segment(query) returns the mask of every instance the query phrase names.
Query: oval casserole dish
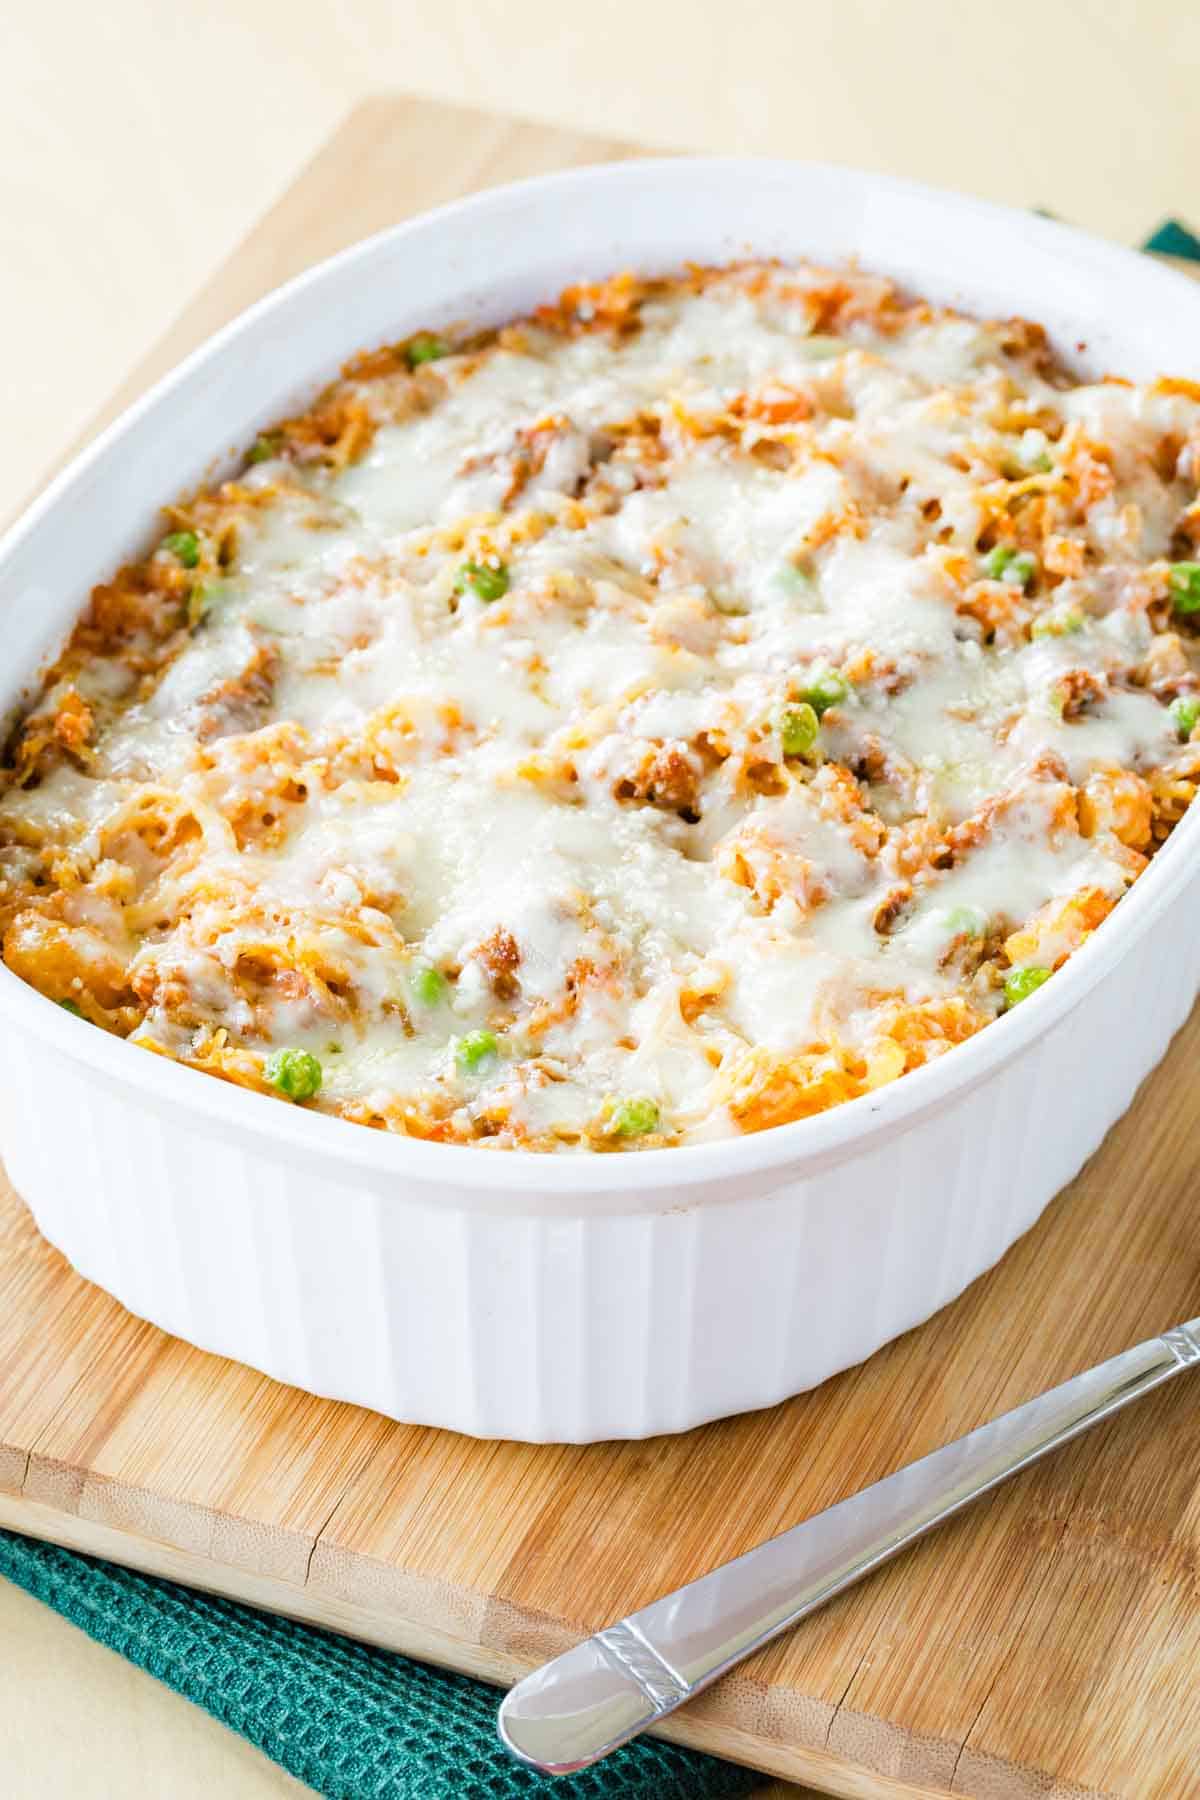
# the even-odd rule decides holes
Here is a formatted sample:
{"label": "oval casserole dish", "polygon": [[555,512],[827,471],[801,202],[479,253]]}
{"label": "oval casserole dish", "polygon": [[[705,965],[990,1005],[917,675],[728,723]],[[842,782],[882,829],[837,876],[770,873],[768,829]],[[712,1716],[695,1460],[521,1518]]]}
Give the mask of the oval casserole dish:
{"label": "oval casserole dish", "polygon": [[[1,968],[3,1149],[10,1173],[44,1233],[88,1277],[164,1329],[314,1391],[475,1435],[565,1441],[649,1435],[780,1400],[857,1361],[946,1303],[1000,1256],[1097,1146],[1186,1016],[1200,982],[1200,949],[1190,928],[1198,819],[1187,815],[1114,914],[1042,992],[943,1059],[825,1114],[748,1137],[622,1156],[559,1158],[422,1143],[264,1101],[80,1025]],[[1044,323],[1066,361],[1088,373],[1200,375],[1200,289],[1163,267],[1045,220],[883,178],[817,166],[729,159],[629,162],[494,190],[380,235],[309,272],[235,321],[128,413],[64,473],[0,546],[0,600],[6,612],[3,705],[13,707],[70,628],[91,585],[147,542],[159,507],[211,471],[212,456],[306,402],[352,351],[442,321],[485,327],[526,311],[572,281],[754,256],[859,263],[927,297],[982,315],[1023,314]]]}

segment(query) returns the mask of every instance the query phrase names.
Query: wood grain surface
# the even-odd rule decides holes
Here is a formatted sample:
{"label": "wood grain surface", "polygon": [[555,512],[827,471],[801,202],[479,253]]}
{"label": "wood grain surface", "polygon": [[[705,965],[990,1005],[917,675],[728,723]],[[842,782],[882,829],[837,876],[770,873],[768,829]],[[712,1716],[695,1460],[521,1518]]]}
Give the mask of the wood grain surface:
{"label": "wood grain surface", "polygon": [[[1194,1017],[1105,1146],[1031,1233],[957,1303],[862,1366],[779,1408],[650,1443],[557,1448],[474,1442],[314,1398],[168,1338],[84,1282],[40,1238],[12,1190],[0,1191],[0,1522],[503,1682],[590,1631],[1099,1359],[1200,1310],[1200,1122],[1194,1100],[1200,1017]],[[669,1723],[663,1733],[852,1800],[956,1794],[999,1800],[1200,1794],[1200,1712],[1192,1696],[1200,1646],[1200,1394],[1182,1380],[1015,1481],[757,1657]],[[347,241],[475,186],[630,152],[622,145],[407,99],[385,98],[361,107],[141,367],[112,410],[258,293]],[[1063,1110],[1085,1069],[1063,1070]]]}

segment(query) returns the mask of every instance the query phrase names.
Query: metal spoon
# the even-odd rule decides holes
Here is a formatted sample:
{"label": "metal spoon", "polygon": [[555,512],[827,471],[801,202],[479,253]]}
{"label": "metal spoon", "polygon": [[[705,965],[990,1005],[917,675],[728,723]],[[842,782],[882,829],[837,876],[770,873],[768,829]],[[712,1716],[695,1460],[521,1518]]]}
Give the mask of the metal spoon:
{"label": "metal spoon", "polygon": [[987,1491],[1200,1360],[1200,1318],[1128,1350],[960,1438],[589,1638],[517,1683],[500,1706],[498,1726],[502,1743],[519,1761],[549,1773],[567,1773],[592,1764],[669,1714],[751,1654]]}

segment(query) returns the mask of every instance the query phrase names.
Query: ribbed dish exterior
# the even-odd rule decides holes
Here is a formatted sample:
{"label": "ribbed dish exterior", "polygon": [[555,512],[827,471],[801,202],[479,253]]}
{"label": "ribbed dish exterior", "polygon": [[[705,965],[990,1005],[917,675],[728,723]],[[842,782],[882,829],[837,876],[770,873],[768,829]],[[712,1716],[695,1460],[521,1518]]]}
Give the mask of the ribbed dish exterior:
{"label": "ribbed dish exterior", "polygon": [[134,1084],[118,1086],[37,1041],[5,1033],[4,1144],[10,1172],[44,1233],[84,1275],[166,1330],[312,1391],[359,1402],[398,1418],[490,1437],[567,1441],[649,1436],[773,1402],[822,1381],[936,1311],[1001,1256],[1098,1145],[1185,1016],[1197,984],[1200,944],[1182,928],[1186,889],[1157,933],[1143,938],[1058,1026],[980,1083],[814,1174],[772,1172],[759,1192],[733,1182],[718,1199],[665,1190],[639,1211],[634,1158],[629,1211],[593,1213],[571,1199],[571,1158],[562,1158],[562,1192],[482,1213],[456,1188],[350,1172],[335,1159],[281,1154],[279,1146],[151,1099]]}
{"label": "ribbed dish exterior", "polygon": [[[776,1401],[852,1364],[943,1305],[1000,1256],[1096,1147],[1183,1020],[1200,979],[1200,944],[1192,927],[1196,821],[1189,818],[1108,923],[1020,1012],[894,1086],[829,1115],[734,1144],[593,1159],[535,1158],[419,1145],[299,1112],[173,1067],[68,1018],[0,967],[2,1154],[44,1233],[88,1277],[167,1330],[302,1386],[407,1419],[489,1436],[575,1441],[648,1435]],[[1200,291],[1164,268],[1046,220],[888,178],[810,164],[675,158],[590,169],[492,191],[359,244],[258,305],[185,363],[68,469],[0,545],[1,701],[11,703],[67,632],[89,587],[148,541],[157,509],[208,473],[214,446],[249,443],[266,422],[306,403],[349,352],[449,319],[480,326],[520,314],[568,282],[625,268],[662,269],[747,255],[858,261],[932,297],[984,314],[1037,317],[1070,353],[1085,342],[1094,369],[1199,376]]]}

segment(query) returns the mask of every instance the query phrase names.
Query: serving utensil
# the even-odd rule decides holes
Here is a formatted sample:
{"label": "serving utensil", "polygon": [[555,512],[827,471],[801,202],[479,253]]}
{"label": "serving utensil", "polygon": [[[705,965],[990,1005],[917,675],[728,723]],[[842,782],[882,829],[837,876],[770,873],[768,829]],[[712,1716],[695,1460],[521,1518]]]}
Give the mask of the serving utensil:
{"label": "serving utensil", "polygon": [[498,1725],[501,1740],[517,1760],[547,1773],[565,1774],[592,1764],[670,1714],[748,1656],[992,1488],[1200,1360],[1200,1317],[1121,1353],[971,1432],[592,1636],[517,1683],[501,1704]]}

